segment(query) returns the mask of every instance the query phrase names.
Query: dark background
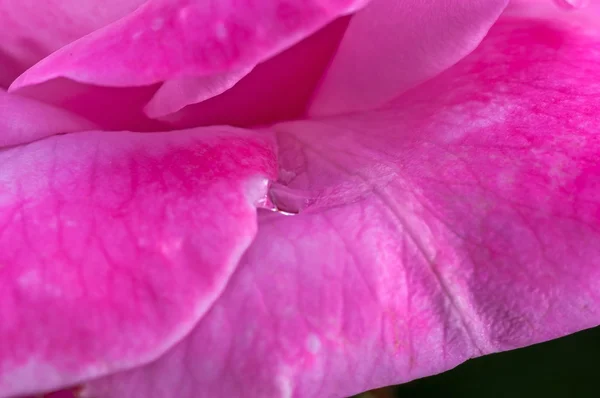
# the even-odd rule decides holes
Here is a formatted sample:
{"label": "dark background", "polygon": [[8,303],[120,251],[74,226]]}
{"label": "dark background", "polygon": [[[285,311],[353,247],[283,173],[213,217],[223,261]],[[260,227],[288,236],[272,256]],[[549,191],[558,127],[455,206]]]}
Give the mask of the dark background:
{"label": "dark background", "polygon": [[560,398],[600,397],[600,326],[559,339],[517,350],[487,356],[471,360],[448,372],[394,387],[390,397],[416,398],[425,397],[463,398],[478,397],[488,398],[507,397],[513,398],[528,397]]}

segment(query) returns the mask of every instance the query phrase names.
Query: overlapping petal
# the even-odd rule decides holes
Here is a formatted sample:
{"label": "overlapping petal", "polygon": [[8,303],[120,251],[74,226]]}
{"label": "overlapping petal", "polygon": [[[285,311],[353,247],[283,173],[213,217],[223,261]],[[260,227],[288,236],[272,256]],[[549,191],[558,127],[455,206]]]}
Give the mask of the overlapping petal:
{"label": "overlapping petal", "polygon": [[524,346],[597,325],[600,321],[600,167],[597,161],[600,150],[599,126],[600,86],[597,82],[600,38],[554,21],[506,18],[496,26],[478,50],[442,75],[396,99],[389,107],[375,112],[317,120],[286,123],[275,126],[280,145],[281,181],[271,193],[282,210],[303,210],[294,217],[263,213],[258,235],[223,295],[188,337],[152,364],[90,383],[86,389],[97,397],[194,397],[198,396],[275,397],[345,396],[376,386],[401,382],[443,371],[473,356]]}
{"label": "overlapping petal", "polygon": [[37,101],[6,93],[0,89],[0,148],[27,143],[51,135],[90,130],[95,128],[94,124],[80,117],[58,108]]}
{"label": "overlapping petal", "polygon": [[[247,75],[229,89],[221,94],[192,105],[184,96],[179,96],[183,101],[179,102],[176,97],[165,98],[172,104],[188,104],[178,112],[167,115],[161,119],[176,128],[216,124],[228,124],[238,126],[249,126],[268,125],[278,121],[298,119],[304,117],[311,98],[347,27],[350,17],[343,17],[336,20],[309,37],[265,62],[259,64]],[[147,110],[150,115],[170,110],[165,103]],[[198,90],[195,95],[203,95],[205,90]],[[151,104],[159,97],[158,92]],[[195,78],[196,82],[202,78]]]}
{"label": "overlapping petal", "polygon": [[354,16],[335,56],[311,105],[310,114],[318,116],[359,111],[377,108],[401,93],[436,75],[457,62],[476,47],[506,6],[508,0],[441,0],[429,1],[413,0],[409,1],[375,0]]}
{"label": "overlapping petal", "polygon": [[3,294],[0,309],[0,396],[40,392],[142,364],[154,359],[185,335],[219,295],[256,232],[256,204],[265,194],[268,179],[274,178],[275,162],[272,136],[223,127],[143,134],[104,131],[76,133],[53,137],[29,144],[0,150],[0,290]]}
{"label": "overlapping petal", "polygon": [[[234,4],[220,1],[199,2],[194,0],[167,1],[155,0],[147,3],[124,18],[57,51],[19,77],[11,86],[12,90],[39,85],[61,77],[83,84],[94,97],[103,96],[102,92],[96,93],[98,86],[132,87],[166,83],[146,109],[149,115],[155,117],[165,116],[193,103],[211,98],[225,91],[242,78],[258,64],[301,41],[340,16],[352,13],[364,4],[367,0],[301,0],[245,1]],[[75,111],[78,103],[82,115],[97,122],[101,119],[95,115],[98,105],[82,100],[80,91],[61,87],[54,83],[54,87],[42,91],[63,92],[63,100],[41,95],[37,87],[29,87],[26,94]],[[151,98],[143,96],[148,90],[141,94],[135,88],[129,88],[129,94],[110,90],[118,97],[126,99],[133,94],[135,106],[130,107],[132,115],[121,128],[139,125],[141,130],[158,129],[138,114],[145,104],[137,105],[140,94],[147,102]],[[113,129],[112,114],[122,112],[123,106],[112,106],[108,102],[104,117],[111,122],[107,128]],[[264,97],[262,92],[272,90],[259,88],[245,97]],[[276,100],[267,95],[271,101],[270,106],[277,107]],[[310,95],[314,86],[312,82],[308,87]],[[119,115],[118,120],[127,119],[126,115]],[[309,98],[300,91],[298,96]],[[320,77],[321,68],[314,81]]]}

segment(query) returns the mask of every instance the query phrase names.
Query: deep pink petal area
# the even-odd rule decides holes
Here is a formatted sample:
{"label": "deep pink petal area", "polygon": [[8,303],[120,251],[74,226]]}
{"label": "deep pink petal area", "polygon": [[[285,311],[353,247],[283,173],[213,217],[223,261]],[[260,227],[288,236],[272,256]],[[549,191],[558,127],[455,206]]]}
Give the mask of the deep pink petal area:
{"label": "deep pink petal area", "polygon": [[65,111],[40,102],[12,94],[7,93],[0,88],[0,148],[22,144],[43,138],[50,135],[89,130],[95,128],[94,124],[82,118]]}
{"label": "deep pink petal area", "polygon": [[67,44],[128,14],[136,8],[146,0],[105,0],[101,1],[91,0],[0,0],[0,30],[2,38],[0,42],[0,87],[7,87],[20,74],[28,68],[52,52]]}
{"label": "deep pink petal area", "polygon": [[274,55],[316,31],[339,16],[353,12],[368,0],[246,0],[234,3],[218,0],[201,1],[193,0],[153,0],[140,7],[127,17],[56,52],[18,78],[10,88],[15,89],[43,82],[58,77],[66,77],[76,81],[100,85],[119,86],[134,86],[147,85],[173,79],[213,75],[250,67]]}
{"label": "deep pink petal area", "polygon": [[119,131],[123,130],[136,131],[164,131],[172,129],[164,123],[147,117],[144,112],[144,108],[159,88],[159,85],[139,87],[113,87],[99,86],[80,83],[67,79],[61,78],[48,81],[38,85],[26,87],[13,93],[24,96],[62,108],[95,122],[102,130],[110,130]]}
{"label": "deep pink petal area", "polygon": [[412,0],[399,2],[395,0],[376,0],[354,16],[337,53],[310,108],[311,115],[328,115],[376,108],[410,88],[438,74],[458,61],[476,47],[507,4],[507,0],[436,0],[432,1]]}
{"label": "deep pink petal area", "polygon": [[256,231],[256,202],[264,197],[268,178],[275,178],[275,162],[272,137],[226,127],[165,133],[89,132],[53,137],[27,145],[0,151],[0,290],[3,294],[0,311],[0,396],[34,393],[74,384],[80,381],[147,362],[163,352],[188,332],[221,292]]}
{"label": "deep pink petal area", "polygon": [[507,19],[496,26],[478,50],[442,75],[396,99],[388,109],[350,116],[275,125],[279,137],[282,187],[272,192],[277,202],[288,209],[304,202],[305,210],[291,217],[268,213],[260,218],[259,233],[222,296],[187,338],[152,364],[91,383],[87,390],[96,397],[190,398],[200,396],[270,397],[340,397],[378,386],[402,382],[445,370],[473,356],[520,347],[600,324],[600,167],[597,160],[600,152],[600,86],[596,82],[600,67],[597,49],[600,39],[542,21]]}

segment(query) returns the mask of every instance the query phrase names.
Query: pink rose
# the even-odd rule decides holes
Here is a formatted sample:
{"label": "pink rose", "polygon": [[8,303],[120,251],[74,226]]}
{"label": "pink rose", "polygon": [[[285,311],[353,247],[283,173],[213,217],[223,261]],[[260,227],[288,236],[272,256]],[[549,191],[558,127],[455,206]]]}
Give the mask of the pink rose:
{"label": "pink rose", "polygon": [[[79,396],[97,398],[296,397],[339,397],[444,371],[470,358],[556,338],[600,323],[600,138],[600,51],[599,4],[571,12],[545,0],[461,0],[43,0],[0,0],[0,255],[0,398],[78,387]],[[565,8],[579,2],[562,0]]]}

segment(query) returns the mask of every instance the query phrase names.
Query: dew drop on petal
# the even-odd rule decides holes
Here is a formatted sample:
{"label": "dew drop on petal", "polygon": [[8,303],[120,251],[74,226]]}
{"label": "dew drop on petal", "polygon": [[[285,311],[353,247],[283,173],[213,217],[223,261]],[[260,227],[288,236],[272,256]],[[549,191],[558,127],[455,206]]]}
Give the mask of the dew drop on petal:
{"label": "dew drop on petal", "polygon": [[264,209],[276,212],[285,215],[296,215],[307,209],[310,205],[314,203],[314,197],[307,192],[291,188],[281,184],[282,183],[275,182],[270,185],[266,198],[261,202],[260,207]]}

